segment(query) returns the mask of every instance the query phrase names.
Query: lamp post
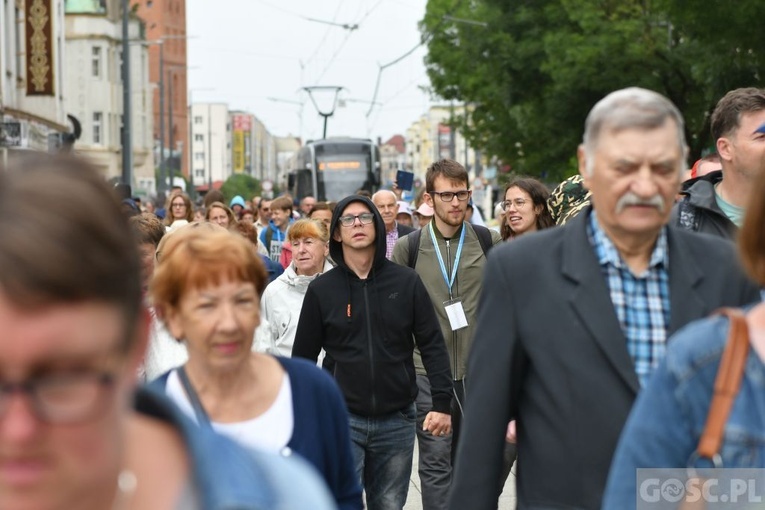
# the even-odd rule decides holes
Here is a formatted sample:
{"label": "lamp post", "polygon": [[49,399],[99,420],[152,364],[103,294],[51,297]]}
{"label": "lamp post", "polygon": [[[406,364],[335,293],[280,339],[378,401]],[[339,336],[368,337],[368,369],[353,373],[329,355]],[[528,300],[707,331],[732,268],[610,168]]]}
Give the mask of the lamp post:
{"label": "lamp post", "polygon": [[187,39],[192,37],[184,35],[166,35],[156,39],[143,42],[141,43],[148,46],[155,45],[159,45],[159,78],[158,82],[159,92],[159,128],[160,132],[159,149],[159,167],[160,181],[157,189],[160,193],[166,191],[167,177],[165,169],[164,152],[165,127],[164,124],[164,88],[165,83],[164,76],[164,42],[173,39]]}
{"label": "lamp post", "polygon": [[[169,77],[170,86],[168,90],[168,122],[169,144],[170,161],[173,162],[173,158],[176,147],[174,139],[174,130],[173,117],[174,113],[173,104],[173,91],[174,87],[173,74],[173,69],[181,69],[185,70],[192,69],[198,69],[198,66],[189,66],[174,64],[167,65]],[[171,185],[175,176],[175,165],[171,163],[168,169]]]}
{"label": "lamp post", "polygon": [[159,193],[164,193],[166,190],[166,180],[164,164],[164,79],[164,40],[162,38],[155,43],[159,45],[160,60],[159,58],[159,125],[160,130],[159,165],[159,171],[160,181],[157,189]]}
{"label": "lamp post", "polygon": [[129,0],[121,0],[122,12],[122,72],[123,94],[123,120],[122,141],[122,180],[123,184],[132,185],[132,128],[131,124],[132,94],[130,65],[129,32]]}

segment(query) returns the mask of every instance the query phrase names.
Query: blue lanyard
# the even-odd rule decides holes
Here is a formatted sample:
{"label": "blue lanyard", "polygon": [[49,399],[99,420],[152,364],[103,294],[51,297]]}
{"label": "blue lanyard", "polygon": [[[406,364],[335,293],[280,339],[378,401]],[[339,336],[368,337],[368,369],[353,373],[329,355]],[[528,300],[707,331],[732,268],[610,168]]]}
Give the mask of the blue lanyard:
{"label": "blue lanyard", "polygon": [[430,222],[429,227],[430,236],[434,245],[435,251],[442,273],[442,275],[448,287],[450,295],[455,280],[464,242],[466,228],[463,222],[462,230],[459,241],[451,276],[451,279],[449,279],[444,261],[442,256],[434,233],[433,222]]}

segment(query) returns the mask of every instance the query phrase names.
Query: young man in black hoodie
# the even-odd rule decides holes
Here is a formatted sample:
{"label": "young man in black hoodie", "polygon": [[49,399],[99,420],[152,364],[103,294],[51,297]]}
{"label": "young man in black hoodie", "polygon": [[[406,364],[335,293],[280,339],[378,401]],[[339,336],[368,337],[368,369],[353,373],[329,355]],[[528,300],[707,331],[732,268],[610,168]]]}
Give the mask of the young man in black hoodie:
{"label": "young man in black hoodie", "polygon": [[416,409],[414,405],[417,389],[413,355],[415,344],[419,347],[432,388],[433,409],[425,419],[424,428],[437,436],[450,433],[451,374],[444,339],[427,291],[416,272],[387,260],[384,221],[370,199],[356,195],[344,199],[336,206],[331,223],[330,255],[338,265],[309,284],[301,312],[292,354],[315,362],[322,348],[335,363],[333,373],[345,397],[350,414],[351,437],[357,473],[366,492],[367,508],[371,510],[401,509],[405,503],[411,471],[415,432]]}

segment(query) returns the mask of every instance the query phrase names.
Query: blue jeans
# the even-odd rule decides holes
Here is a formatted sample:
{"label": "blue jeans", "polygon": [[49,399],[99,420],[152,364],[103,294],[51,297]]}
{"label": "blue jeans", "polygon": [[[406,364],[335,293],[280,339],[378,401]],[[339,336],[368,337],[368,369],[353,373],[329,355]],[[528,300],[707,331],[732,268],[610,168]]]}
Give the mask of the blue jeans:
{"label": "blue jeans", "polygon": [[406,502],[412,466],[416,417],[415,405],[413,403],[400,411],[377,417],[365,417],[349,413],[352,448],[357,475],[366,494],[367,510],[401,510]]}

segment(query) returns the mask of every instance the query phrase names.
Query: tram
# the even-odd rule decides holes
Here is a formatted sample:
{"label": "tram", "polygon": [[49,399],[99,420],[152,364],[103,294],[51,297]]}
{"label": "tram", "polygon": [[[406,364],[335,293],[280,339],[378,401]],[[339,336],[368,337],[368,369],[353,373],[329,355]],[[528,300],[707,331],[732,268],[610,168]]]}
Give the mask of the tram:
{"label": "tram", "polygon": [[293,197],[299,200],[308,195],[315,197],[319,201],[337,201],[362,189],[374,193],[380,185],[380,152],[378,146],[370,139],[337,137],[324,139],[307,141],[297,154],[296,167],[288,175],[288,187]]}

